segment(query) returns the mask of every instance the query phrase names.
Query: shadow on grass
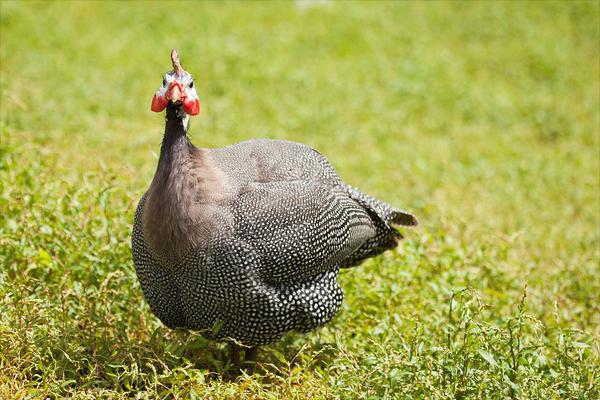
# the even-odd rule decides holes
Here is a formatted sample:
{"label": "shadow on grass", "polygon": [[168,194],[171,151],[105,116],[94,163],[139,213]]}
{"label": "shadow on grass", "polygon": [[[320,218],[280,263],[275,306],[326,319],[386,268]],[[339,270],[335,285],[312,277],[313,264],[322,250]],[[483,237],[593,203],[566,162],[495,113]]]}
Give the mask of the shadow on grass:
{"label": "shadow on grass", "polygon": [[[53,343],[47,343],[47,362],[52,363],[53,375],[62,375],[63,382],[71,382],[63,388],[89,386],[96,388],[110,388],[114,390],[144,390],[158,385],[166,389],[187,379],[196,383],[214,381],[235,382],[244,374],[259,376],[267,381],[276,380],[288,376],[296,365],[301,362],[301,357],[309,358],[312,366],[324,366],[332,362],[336,356],[335,346],[327,343],[306,343],[303,333],[289,333],[280,341],[259,348],[255,363],[240,369],[232,359],[232,343],[212,341],[195,332],[183,330],[172,330],[162,326],[155,329],[150,337],[132,337],[130,332],[122,332],[113,336],[105,335],[95,336],[99,331],[97,327],[77,336],[68,337]],[[43,370],[33,367],[30,372],[31,379],[40,383],[47,380]]]}
{"label": "shadow on grass", "polygon": [[[5,309],[4,317],[11,328],[7,335],[0,335],[0,347],[6,349],[0,357],[6,376],[17,376],[29,386],[40,388],[54,387],[50,392],[59,396],[73,390],[85,388],[124,391],[167,388],[187,381],[190,385],[217,380],[232,382],[241,374],[232,362],[229,343],[211,341],[196,332],[170,329],[161,325],[143,304],[133,274],[121,272],[104,273],[99,267],[90,273],[96,280],[94,285],[81,286],[82,277],[75,267],[65,270],[55,271],[45,267],[45,280],[55,280],[54,286],[63,290],[51,290],[31,269],[26,275],[20,270],[11,271],[12,287],[11,307]],[[335,358],[335,345],[309,340],[315,336],[301,333],[290,333],[277,342],[259,349],[254,370],[256,375],[277,379],[292,369],[300,358],[305,365],[307,358],[312,365],[325,365]]]}

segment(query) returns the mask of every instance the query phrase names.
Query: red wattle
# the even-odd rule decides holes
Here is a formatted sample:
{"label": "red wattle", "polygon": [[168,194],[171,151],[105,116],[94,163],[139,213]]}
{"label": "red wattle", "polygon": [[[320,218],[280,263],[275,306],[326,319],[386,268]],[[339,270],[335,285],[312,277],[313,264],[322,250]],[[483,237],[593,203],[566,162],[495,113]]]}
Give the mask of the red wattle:
{"label": "red wattle", "polygon": [[168,101],[165,97],[161,96],[157,96],[156,93],[153,97],[151,105],[151,110],[154,112],[159,112],[163,111],[166,107],[168,103]]}
{"label": "red wattle", "polygon": [[198,115],[200,111],[200,104],[198,99],[185,99],[183,102],[183,107],[184,111],[190,115]]}

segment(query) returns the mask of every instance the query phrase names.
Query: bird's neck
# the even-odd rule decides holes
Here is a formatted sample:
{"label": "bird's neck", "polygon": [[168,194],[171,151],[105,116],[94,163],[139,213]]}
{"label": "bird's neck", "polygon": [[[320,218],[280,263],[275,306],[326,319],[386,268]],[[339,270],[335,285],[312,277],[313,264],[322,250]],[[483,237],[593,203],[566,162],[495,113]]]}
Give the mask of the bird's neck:
{"label": "bird's neck", "polygon": [[229,186],[227,176],[212,162],[209,149],[200,149],[193,146],[186,135],[187,127],[187,117],[170,103],[167,110],[165,131],[157,170],[147,194],[143,218],[143,235],[155,253],[173,260],[184,256],[190,250],[209,242],[211,238],[224,234],[215,226],[213,215],[215,205],[225,202],[229,195]]}
{"label": "bird's neck", "polygon": [[189,140],[187,133],[189,122],[189,116],[179,106],[169,103],[167,107],[165,128],[157,171],[156,173],[158,177],[168,178],[172,169],[175,167],[178,162],[181,162],[189,156],[194,147]]}
{"label": "bird's neck", "polygon": [[195,237],[192,231],[193,219],[190,214],[193,210],[189,208],[194,193],[188,189],[194,161],[201,160],[201,151],[193,146],[187,136],[188,121],[189,117],[178,107],[170,103],[167,107],[165,130],[158,165],[153,180],[148,191],[143,219],[143,230],[144,236],[156,253],[175,258],[185,253],[194,243]]}

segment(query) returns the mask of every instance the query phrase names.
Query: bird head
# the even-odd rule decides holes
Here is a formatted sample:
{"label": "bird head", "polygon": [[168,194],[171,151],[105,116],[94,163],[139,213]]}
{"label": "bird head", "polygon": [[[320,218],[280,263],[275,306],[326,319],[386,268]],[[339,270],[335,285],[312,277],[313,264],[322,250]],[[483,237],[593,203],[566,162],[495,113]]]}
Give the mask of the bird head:
{"label": "bird head", "polygon": [[190,115],[197,115],[200,111],[200,105],[197,93],[194,84],[194,79],[189,73],[182,68],[178,56],[176,49],[173,49],[171,53],[171,59],[173,67],[172,71],[166,73],[163,78],[162,84],[156,92],[153,97],[151,106],[151,110],[155,112],[160,112],[164,110],[170,102],[176,105],[180,105],[183,111]]}

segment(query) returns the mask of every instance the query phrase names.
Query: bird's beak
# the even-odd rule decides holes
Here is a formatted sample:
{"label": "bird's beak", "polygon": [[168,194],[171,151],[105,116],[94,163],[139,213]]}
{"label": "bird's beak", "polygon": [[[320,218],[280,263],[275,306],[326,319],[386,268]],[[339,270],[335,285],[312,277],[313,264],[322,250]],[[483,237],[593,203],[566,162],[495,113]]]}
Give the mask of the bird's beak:
{"label": "bird's beak", "polygon": [[172,82],[167,92],[167,99],[174,103],[182,99],[182,86],[179,82],[175,81],[173,82]]}

